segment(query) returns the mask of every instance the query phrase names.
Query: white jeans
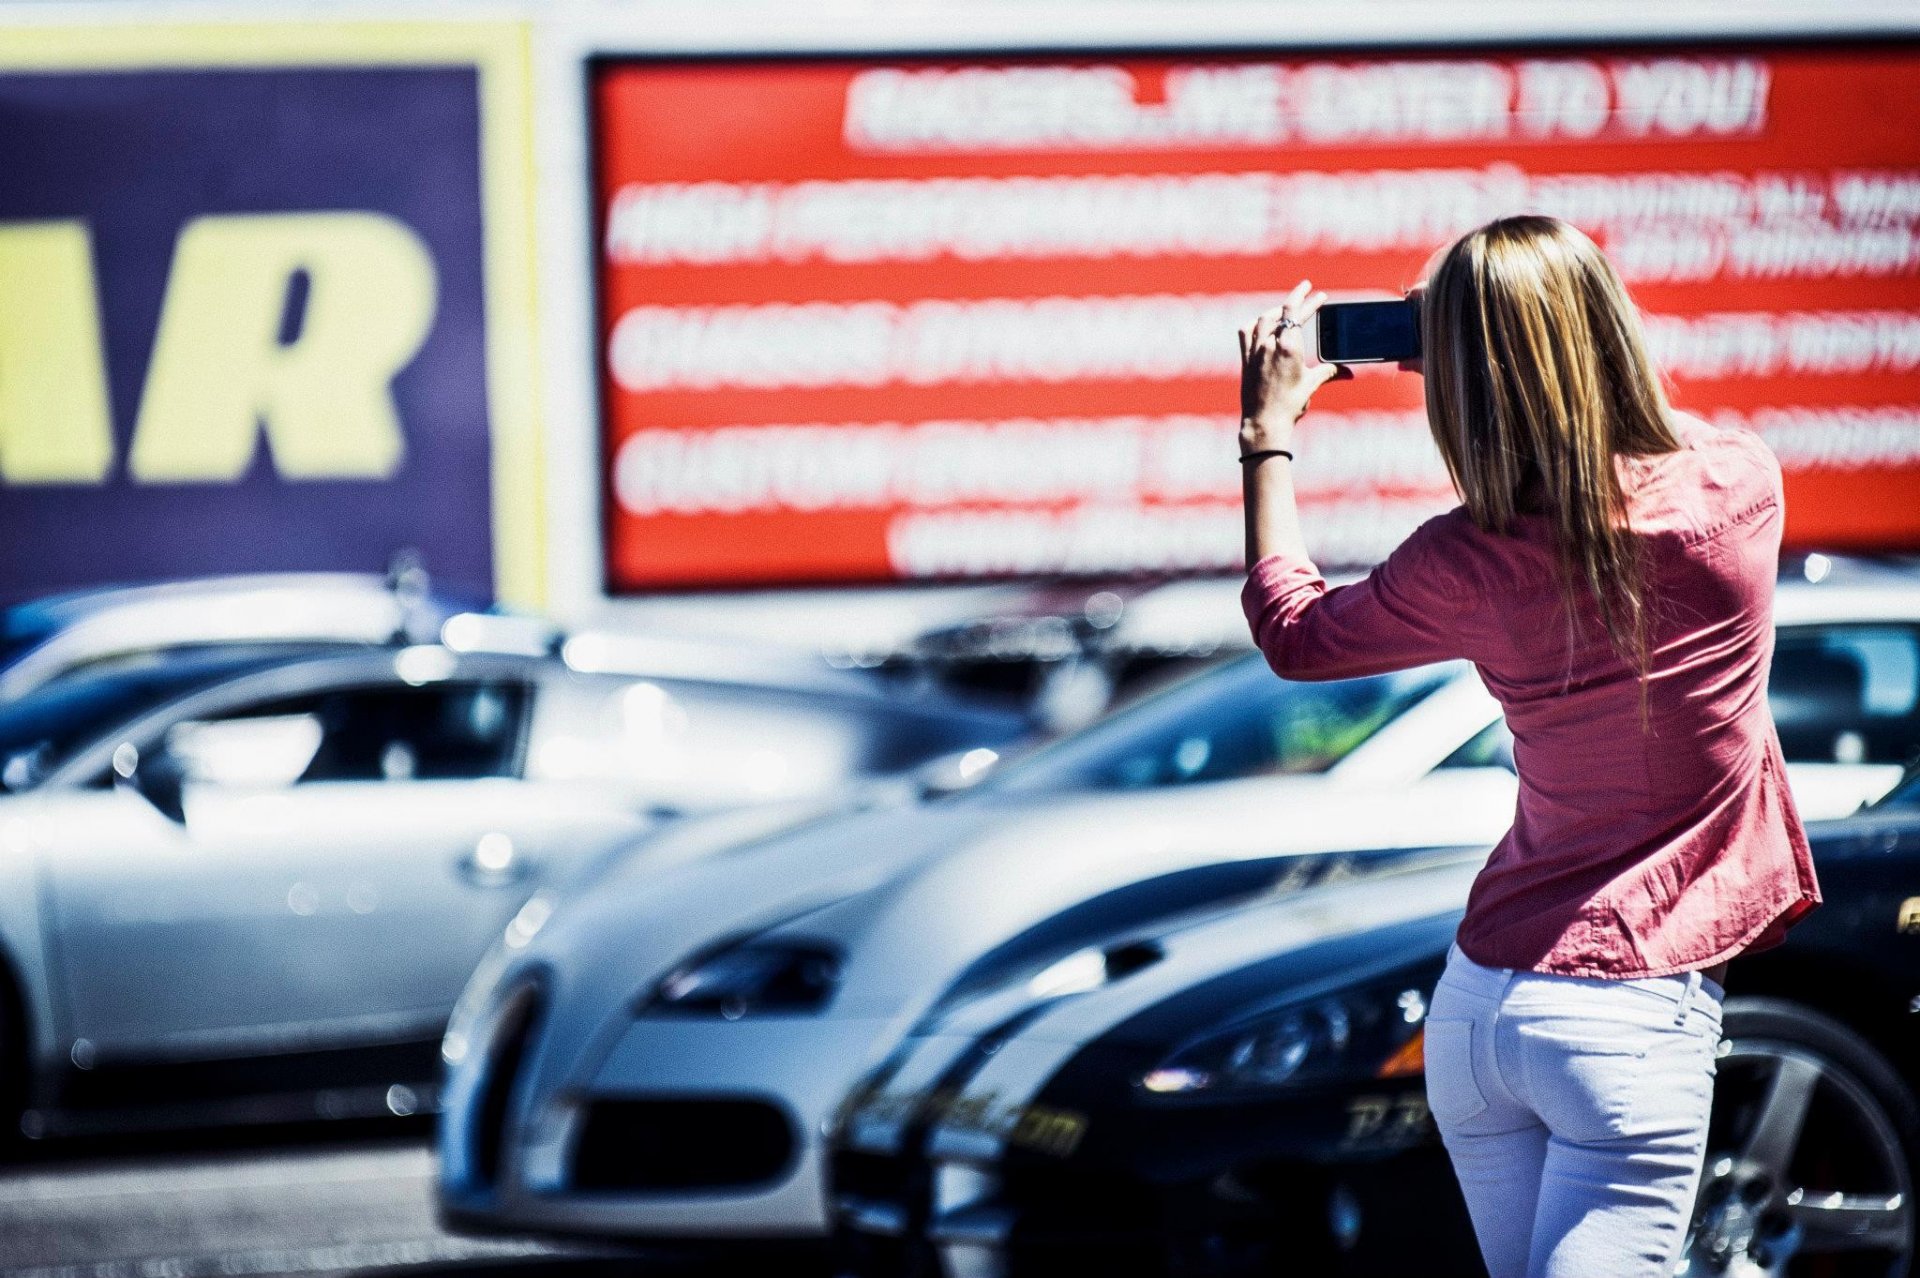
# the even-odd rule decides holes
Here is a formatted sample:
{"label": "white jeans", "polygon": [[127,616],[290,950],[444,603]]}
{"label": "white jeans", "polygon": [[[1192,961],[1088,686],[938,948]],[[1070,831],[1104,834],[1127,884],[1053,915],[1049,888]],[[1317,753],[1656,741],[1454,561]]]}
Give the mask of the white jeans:
{"label": "white jeans", "polygon": [[1720,1030],[1722,990],[1699,973],[1619,980],[1547,974],[1475,965],[1455,945],[1433,998],[1425,1029],[1426,1084],[1430,1106],[1464,1195],[1490,1278],[1670,1278],[1681,1252],[1702,1170]]}

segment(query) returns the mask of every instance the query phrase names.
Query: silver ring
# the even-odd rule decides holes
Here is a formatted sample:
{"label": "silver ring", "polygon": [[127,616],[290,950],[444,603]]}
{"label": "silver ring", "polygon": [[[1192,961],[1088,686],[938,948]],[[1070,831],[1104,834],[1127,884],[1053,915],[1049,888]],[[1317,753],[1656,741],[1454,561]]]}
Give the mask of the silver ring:
{"label": "silver ring", "polygon": [[1299,327],[1299,322],[1288,316],[1283,315],[1278,322],[1276,327],[1276,331],[1283,331],[1289,328]]}

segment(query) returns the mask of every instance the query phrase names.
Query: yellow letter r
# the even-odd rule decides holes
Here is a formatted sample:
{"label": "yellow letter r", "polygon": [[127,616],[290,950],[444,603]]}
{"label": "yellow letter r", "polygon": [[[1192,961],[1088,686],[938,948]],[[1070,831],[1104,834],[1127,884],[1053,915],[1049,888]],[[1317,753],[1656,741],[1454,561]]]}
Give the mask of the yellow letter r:
{"label": "yellow letter r", "polygon": [[[415,356],[433,323],[437,280],[429,251],[412,229],[391,217],[363,212],[210,216],[189,221],[179,236],[128,462],[133,477],[148,482],[232,482],[243,475],[255,453],[257,432],[264,430],[275,466],[289,479],[384,478],[398,470],[406,444],[391,388],[392,380]],[[290,305],[290,292],[304,271],[304,306]]]}

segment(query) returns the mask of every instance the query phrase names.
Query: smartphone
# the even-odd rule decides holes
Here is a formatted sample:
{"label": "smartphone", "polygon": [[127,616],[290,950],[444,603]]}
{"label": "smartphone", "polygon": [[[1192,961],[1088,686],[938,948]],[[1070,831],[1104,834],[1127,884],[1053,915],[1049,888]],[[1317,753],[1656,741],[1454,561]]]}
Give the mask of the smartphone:
{"label": "smartphone", "polygon": [[1391,362],[1415,359],[1421,354],[1417,305],[1411,298],[1402,300],[1325,303],[1317,311],[1317,354],[1322,362],[1340,364]]}

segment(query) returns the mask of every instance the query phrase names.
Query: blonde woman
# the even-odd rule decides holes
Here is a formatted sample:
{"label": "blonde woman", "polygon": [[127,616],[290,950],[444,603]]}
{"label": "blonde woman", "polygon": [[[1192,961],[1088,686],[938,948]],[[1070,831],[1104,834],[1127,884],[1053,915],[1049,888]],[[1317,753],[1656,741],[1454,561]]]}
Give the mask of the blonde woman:
{"label": "blonde woman", "polygon": [[1821,898],[1765,698],[1784,501],[1777,459],[1751,432],[1713,427],[1669,408],[1623,285],[1594,244],[1565,222],[1529,215],[1503,219],[1466,235],[1437,258],[1419,310],[1428,423],[1462,504],[1422,525],[1363,581],[1329,589],[1308,557],[1294,500],[1292,429],[1316,389],[1341,371],[1307,361],[1301,331],[1325,298],[1305,284],[1242,333],[1242,454],[1250,572],[1243,599],[1255,638],[1278,674],[1299,680],[1351,677],[1449,658],[1471,659],[1511,725],[1520,790],[1513,824],[1478,876],[1425,1026],[1427,1092],[1492,1278],[1666,1278],[1681,1252],[1702,1167],[1727,961],[1776,942]]}

